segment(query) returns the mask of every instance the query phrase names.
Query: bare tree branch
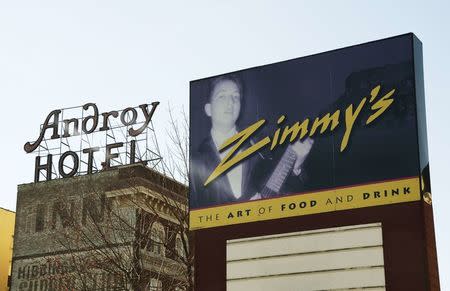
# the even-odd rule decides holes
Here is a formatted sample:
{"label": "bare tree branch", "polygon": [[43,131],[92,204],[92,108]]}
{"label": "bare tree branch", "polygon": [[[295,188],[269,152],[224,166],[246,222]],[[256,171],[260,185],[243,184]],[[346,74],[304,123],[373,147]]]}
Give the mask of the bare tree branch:
{"label": "bare tree branch", "polygon": [[[166,148],[166,154],[161,154],[159,146],[155,148],[164,159],[158,169],[162,174],[146,168],[150,178],[146,178],[134,171],[143,170],[143,166],[131,166],[127,167],[128,175],[116,181],[110,181],[100,186],[96,184],[95,180],[81,187],[78,196],[71,201],[66,199],[58,201],[59,209],[52,221],[56,232],[54,239],[65,251],[65,255],[55,263],[69,265],[71,271],[59,276],[65,280],[60,280],[67,290],[93,290],[100,287],[113,290],[193,291],[194,257],[192,239],[188,224],[188,208],[187,197],[188,193],[189,147],[189,124],[187,115],[183,108],[178,114],[169,104],[169,117],[167,135],[169,142]],[[113,169],[109,171],[123,171],[120,169]],[[50,262],[55,257],[48,257]]]}

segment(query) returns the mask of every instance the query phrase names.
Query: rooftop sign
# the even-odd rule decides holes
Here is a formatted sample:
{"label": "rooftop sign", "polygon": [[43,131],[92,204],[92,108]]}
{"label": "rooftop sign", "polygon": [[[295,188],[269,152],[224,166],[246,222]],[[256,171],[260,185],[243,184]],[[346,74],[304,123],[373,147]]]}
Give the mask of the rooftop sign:
{"label": "rooftop sign", "polygon": [[[100,113],[96,104],[88,103],[81,106],[54,110],[49,113],[41,126],[38,137],[32,142],[25,143],[24,148],[26,153],[36,152],[35,173],[34,181],[38,182],[42,174],[46,179],[71,177],[75,175],[88,174],[117,165],[160,160],[159,154],[150,150],[148,145],[149,139],[148,133],[153,132],[152,119],[159,102],[154,102],[150,104],[143,104],[136,107],[129,107],[119,111],[116,110]],[[59,156],[58,162],[54,161],[53,156]]]}

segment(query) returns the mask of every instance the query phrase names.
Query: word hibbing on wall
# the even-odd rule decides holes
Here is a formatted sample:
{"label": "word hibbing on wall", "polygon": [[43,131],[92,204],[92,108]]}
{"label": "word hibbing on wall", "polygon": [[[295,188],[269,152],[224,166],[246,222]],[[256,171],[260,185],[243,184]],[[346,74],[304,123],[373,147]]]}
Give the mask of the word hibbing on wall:
{"label": "word hibbing on wall", "polygon": [[[58,176],[64,178],[70,177],[81,173],[81,163],[86,168],[82,173],[90,174],[99,169],[94,164],[99,151],[104,151],[104,159],[101,165],[102,170],[110,168],[113,160],[119,158],[119,149],[125,147],[126,163],[131,164],[144,161],[136,158],[137,148],[137,142],[139,142],[138,136],[146,133],[159,102],[153,102],[149,104],[143,104],[136,107],[129,107],[119,111],[115,110],[99,114],[98,107],[93,103],[88,103],[80,107],[82,116],[68,119],[63,118],[69,109],[62,109],[54,110],[49,113],[41,127],[38,138],[33,142],[27,142],[24,146],[25,152],[30,153],[37,150],[38,154],[35,161],[35,170],[34,181],[38,183],[41,172],[45,172],[46,180],[51,180],[53,171]],[[76,136],[81,137],[76,151],[70,145],[69,139]],[[113,130],[121,129],[120,135],[125,138],[117,142],[116,135]],[[96,139],[91,136],[103,132],[107,138]],[[93,141],[105,142],[104,146],[92,146]],[[58,143],[57,150],[48,144],[53,140]],[[57,171],[53,159],[53,155],[58,155]],[[47,161],[41,161],[44,156]],[[107,143],[110,139],[113,143]]]}

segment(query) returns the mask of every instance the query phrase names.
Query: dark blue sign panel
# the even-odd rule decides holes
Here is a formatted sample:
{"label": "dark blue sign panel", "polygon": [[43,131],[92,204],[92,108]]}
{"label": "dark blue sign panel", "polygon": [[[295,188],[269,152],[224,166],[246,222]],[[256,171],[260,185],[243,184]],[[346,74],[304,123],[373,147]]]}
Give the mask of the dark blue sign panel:
{"label": "dark blue sign panel", "polygon": [[[428,176],[421,43],[412,33],[396,37],[269,65],[244,70],[190,82],[190,210],[191,228],[195,229],[309,214],[420,200],[422,191],[429,187]],[[426,174],[420,179],[424,168]]]}

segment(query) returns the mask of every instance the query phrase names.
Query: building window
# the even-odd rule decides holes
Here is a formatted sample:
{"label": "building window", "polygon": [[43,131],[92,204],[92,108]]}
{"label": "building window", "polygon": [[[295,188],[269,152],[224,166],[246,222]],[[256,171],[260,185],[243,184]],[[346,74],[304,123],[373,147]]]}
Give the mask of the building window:
{"label": "building window", "polygon": [[148,286],[147,290],[150,291],[162,291],[162,282],[159,280],[155,278],[151,278],[150,280],[150,284]]}
{"label": "building window", "polygon": [[33,227],[34,225],[33,223],[35,219],[33,218],[35,218],[33,210],[31,207],[24,207],[23,213],[20,217],[24,217],[25,223],[24,222],[25,229],[25,233],[33,233],[34,231]]}
{"label": "building window", "polygon": [[164,241],[165,243],[165,233],[164,228],[161,223],[155,222],[152,227],[151,236],[150,252],[160,255],[164,256],[165,254]]}
{"label": "building window", "polygon": [[180,234],[177,234],[176,238],[175,245],[177,256],[181,257],[182,258],[186,258],[182,240]]}
{"label": "building window", "polygon": [[45,221],[45,216],[47,211],[46,206],[45,204],[38,204],[36,211],[35,228],[35,232],[40,232],[44,231]]}

